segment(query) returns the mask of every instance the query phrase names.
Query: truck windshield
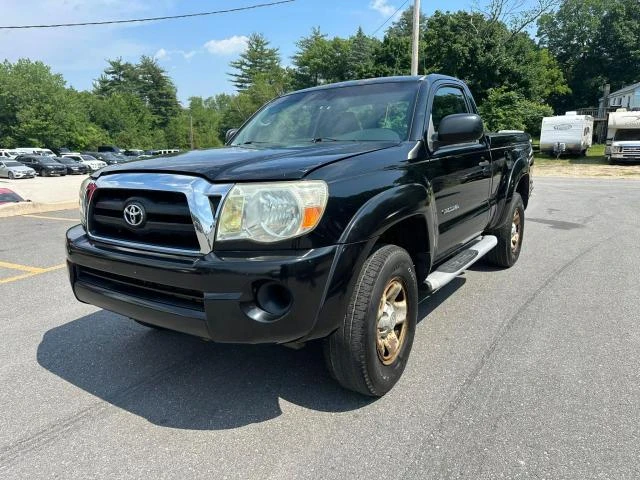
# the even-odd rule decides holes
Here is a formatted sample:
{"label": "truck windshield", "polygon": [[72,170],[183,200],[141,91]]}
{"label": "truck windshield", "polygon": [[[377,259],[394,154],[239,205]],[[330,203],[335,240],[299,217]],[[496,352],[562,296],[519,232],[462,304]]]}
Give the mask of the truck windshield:
{"label": "truck windshield", "polygon": [[623,129],[617,131],[614,138],[615,141],[640,141],[640,129]]}
{"label": "truck windshield", "polygon": [[414,102],[418,87],[418,83],[398,82],[351,86],[308,91],[288,95],[275,100],[265,107],[248,122],[234,138],[232,145],[255,145],[282,146],[307,145],[323,141],[339,142],[370,141],[387,141],[398,142],[406,140],[409,134]]}

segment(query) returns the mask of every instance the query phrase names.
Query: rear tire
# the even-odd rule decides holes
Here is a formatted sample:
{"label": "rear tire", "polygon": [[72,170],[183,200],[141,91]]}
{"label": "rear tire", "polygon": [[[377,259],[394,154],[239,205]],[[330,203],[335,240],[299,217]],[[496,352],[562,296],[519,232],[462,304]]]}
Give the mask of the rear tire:
{"label": "rear tire", "polygon": [[389,391],[401,377],[409,357],[416,328],[418,301],[416,276],[412,259],[404,249],[394,245],[387,245],[381,247],[369,256],[360,272],[345,315],[338,329],[324,341],[324,351],[326,363],[331,374],[343,387],[368,396],[380,397]]}
{"label": "rear tire", "polygon": [[509,209],[506,222],[490,234],[497,236],[498,241],[497,246],[486,255],[487,261],[493,265],[505,268],[509,268],[515,264],[519,257],[524,236],[525,217],[524,212],[524,205],[521,197],[519,193],[514,193]]}
{"label": "rear tire", "polygon": [[41,170],[40,175],[42,177],[47,177],[48,175],[46,171],[45,170]]}

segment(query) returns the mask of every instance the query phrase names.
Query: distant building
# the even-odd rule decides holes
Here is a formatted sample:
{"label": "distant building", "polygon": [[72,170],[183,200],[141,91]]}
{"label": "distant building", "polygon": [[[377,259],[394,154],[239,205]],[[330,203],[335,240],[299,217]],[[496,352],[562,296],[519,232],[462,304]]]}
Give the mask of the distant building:
{"label": "distant building", "polygon": [[611,111],[617,108],[625,108],[629,110],[636,108],[640,109],[640,82],[635,84],[628,86],[614,92],[611,92],[608,96],[608,101],[606,105],[604,105],[605,97],[599,99],[599,104],[600,109],[602,112],[603,107],[607,107]]}

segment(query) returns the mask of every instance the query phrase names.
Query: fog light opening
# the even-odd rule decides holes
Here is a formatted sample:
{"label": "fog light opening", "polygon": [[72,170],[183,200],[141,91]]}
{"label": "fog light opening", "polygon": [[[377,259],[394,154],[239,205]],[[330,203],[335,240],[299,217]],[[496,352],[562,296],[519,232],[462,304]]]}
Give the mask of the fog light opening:
{"label": "fog light opening", "polygon": [[290,291],[284,286],[275,282],[267,282],[259,286],[256,292],[256,302],[259,308],[276,317],[280,317],[288,312],[292,304],[292,297]]}

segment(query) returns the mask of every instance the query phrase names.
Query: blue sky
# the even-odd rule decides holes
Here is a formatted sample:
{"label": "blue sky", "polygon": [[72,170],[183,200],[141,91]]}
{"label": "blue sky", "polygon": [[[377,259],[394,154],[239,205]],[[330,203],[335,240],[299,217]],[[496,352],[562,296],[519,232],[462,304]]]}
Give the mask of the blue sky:
{"label": "blue sky", "polygon": [[[246,36],[253,32],[261,32],[279,49],[285,66],[296,49],[295,42],[317,25],[330,36],[350,36],[360,25],[367,34],[372,32],[405,0],[297,0],[290,4],[222,15],[120,26],[101,26],[30,30],[0,30],[0,59],[15,60],[22,57],[45,61],[55,72],[62,73],[69,84],[78,89],[90,89],[93,81],[106,66],[105,59],[119,57],[133,61],[143,54],[155,56],[175,81],[181,102],[194,95],[205,97],[233,90],[227,78],[228,65],[242,50]],[[180,14],[248,6],[267,0],[2,0],[0,11],[0,25],[11,25],[91,21]],[[436,9],[448,10],[471,9],[474,0],[455,0],[441,1],[423,0],[423,13],[430,14]],[[377,35],[382,36],[384,28]]]}

